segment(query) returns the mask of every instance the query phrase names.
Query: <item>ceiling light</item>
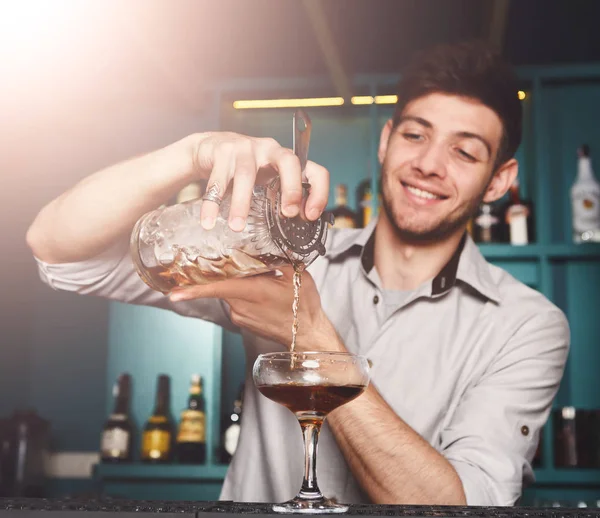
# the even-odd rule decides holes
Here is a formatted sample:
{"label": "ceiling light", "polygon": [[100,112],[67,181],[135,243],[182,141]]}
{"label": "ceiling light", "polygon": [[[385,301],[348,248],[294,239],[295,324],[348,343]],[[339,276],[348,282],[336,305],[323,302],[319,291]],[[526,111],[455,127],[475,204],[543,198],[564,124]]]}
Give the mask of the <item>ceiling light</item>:
{"label": "ceiling light", "polygon": [[353,96],[351,99],[351,103],[355,105],[368,105],[373,104],[374,100],[374,96]]}
{"label": "ceiling light", "polygon": [[344,99],[341,97],[326,97],[324,98],[308,98],[286,99],[272,99],[250,100],[238,100],[233,102],[233,107],[236,109],[249,109],[272,108],[284,108],[309,107],[340,106],[344,104]]}
{"label": "ceiling light", "polygon": [[397,95],[382,95],[378,96],[375,96],[375,103],[378,104],[394,104],[396,103],[398,99]]}

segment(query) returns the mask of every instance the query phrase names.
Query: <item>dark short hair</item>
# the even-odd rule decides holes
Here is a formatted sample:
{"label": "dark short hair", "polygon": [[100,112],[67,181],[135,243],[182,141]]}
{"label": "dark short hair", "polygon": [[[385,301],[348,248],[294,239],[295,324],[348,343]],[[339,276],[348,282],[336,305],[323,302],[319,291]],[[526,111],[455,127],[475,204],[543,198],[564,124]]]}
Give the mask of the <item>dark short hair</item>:
{"label": "dark short hair", "polygon": [[403,71],[397,92],[398,98],[393,117],[394,126],[398,125],[402,114],[407,104],[416,99],[432,93],[442,93],[467,97],[477,100],[494,111],[503,123],[503,134],[495,164],[495,168],[513,157],[521,142],[522,132],[522,109],[518,94],[518,83],[513,69],[500,55],[481,40],[454,44],[439,45],[418,53]]}

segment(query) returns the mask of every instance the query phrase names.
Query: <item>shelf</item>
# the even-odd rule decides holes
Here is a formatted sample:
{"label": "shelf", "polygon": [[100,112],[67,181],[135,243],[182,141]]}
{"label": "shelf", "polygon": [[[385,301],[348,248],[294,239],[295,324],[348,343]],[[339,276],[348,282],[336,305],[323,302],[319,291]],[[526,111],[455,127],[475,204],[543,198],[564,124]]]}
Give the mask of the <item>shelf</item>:
{"label": "shelf", "polygon": [[157,465],[137,463],[132,464],[96,464],[94,467],[94,474],[95,478],[104,479],[127,479],[164,480],[189,480],[220,481],[224,480],[228,465],[183,465],[179,464]]}
{"label": "shelf", "polygon": [[523,259],[537,259],[542,256],[544,247],[541,245],[534,244],[522,246],[515,246],[508,244],[478,244],[479,247],[483,255],[488,259],[510,259],[514,258]]}
{"label": "shelf", "polygon": [[535,469],[535,475],[536,479],[535,486],[591,486],[600,487],[600,469],[554,468],[548,468],[544,469]]}
{"label": "shelf", "polygon": [[478,244],[483,255],[488,259],[534,259],[547,258],[551,259],[586,258],[600,258],[600,244],[596,243],[580,244],[575,244],[568,243],[564,244],[551,244],[547,245],[539,244],[534,244],[522,246],[515,246],[508,244]]}
{"label": "shelf", "polygon": [[547,256],[553,259],[570,258],[600,258],[600,243],[588,243],[584,244],[556,244],[545,246]]}

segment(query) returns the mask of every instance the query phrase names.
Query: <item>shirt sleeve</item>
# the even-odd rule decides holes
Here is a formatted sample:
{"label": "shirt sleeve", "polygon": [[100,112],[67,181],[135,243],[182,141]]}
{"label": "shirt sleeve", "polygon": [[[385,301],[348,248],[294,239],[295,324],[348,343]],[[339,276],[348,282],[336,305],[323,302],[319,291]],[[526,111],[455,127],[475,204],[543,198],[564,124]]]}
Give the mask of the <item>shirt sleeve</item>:
{"label": "shirt sleeve", "polygon": [[522,494],[523,483],[534,480],[531,464],[539,439],[541,429],[547,419],[562,377],[570,343],[570,333],[568,323],[563,313],[555,308],[532,317],[516,331],[478,381],[466,391],[450,423],[442,432],[440,450],[455,469],[461,479],[468,505],[513,506]]}
{"label": "shirt sleeve", "polygon": [[198,318],[209,321],[233,331],[240,331],[231,321],[229,307],[224,301],[217,299],[198,299],[190,301],[173,302],[165,295],[148,287],[138,275],[129,254],[129,245],[127,241],[121,241],[94,257],[80,262],[52,264],[47,263],[34,256],[41,280],[56,290],[68,291],[86,295],[91,295],[126,303],[156,307],[171,310],[181,315]]}

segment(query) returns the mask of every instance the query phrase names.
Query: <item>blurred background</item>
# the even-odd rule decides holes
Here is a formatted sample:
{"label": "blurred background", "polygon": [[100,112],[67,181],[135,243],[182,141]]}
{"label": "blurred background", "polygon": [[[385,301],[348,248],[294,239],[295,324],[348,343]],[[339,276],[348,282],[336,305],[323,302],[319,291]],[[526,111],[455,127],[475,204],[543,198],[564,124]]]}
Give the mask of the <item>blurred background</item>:
{"label": "blurred background", "polygon": [[[574,237],[570,188],[577,182],[579,146],[600,149],[600,1],[587,0],[0,0],[0,214],[2,219],[0,287],[0,495],[21,494],[53,496],[108,495],[136,498],[217,499],[229,457],[227,442],[243,414],[239,403],[245,365],[239,337],[214,326],[158,311],[56,292],[41,283],[25,239],[26,229],[42,206],[84,177],[109,164],[167,145],[193,132],[222,129],[275,138],[290,147],[293,106],[305,104],[314,124],[309,158],[326,166],[332,174],[330,208],[357,227],[378,212],[376,147],[380,130],[392,111],[399,69],[414,52],[432,44],[480,38],[494,43],[518,69],[524,113],[524,141],[518,153],[521,169],[518,188],[495,206],[483,207],[470,228],[487,258],[546,295],[568,313],[572,334],[572,349],[565,377],[535,459],[537,483],[524,494],[524,505],[598,506],[600,499],[600,391],[597,374],[599,366],[600,245]],[[175,424],[187,404],[191,375],[202,376],[206,424],[205,456],[199,462],[140,465],[140,433],[153,410],[159,373],[170,376],[169,400]],[[115,404],[113,386],[122,372],[131,374],[130,412],[134,429],[129,462],[119,463],[98,462],[102,430]],[[507,210],[519,204],[530,208],[526,242],[516,242],[503,222]],[[19,444],[29,444],[29,454],[18,457]],[[37,461],[36,452],[45,452],[43,464]]]}

